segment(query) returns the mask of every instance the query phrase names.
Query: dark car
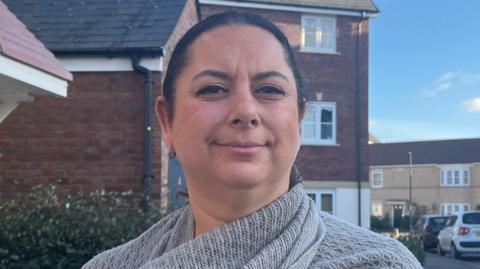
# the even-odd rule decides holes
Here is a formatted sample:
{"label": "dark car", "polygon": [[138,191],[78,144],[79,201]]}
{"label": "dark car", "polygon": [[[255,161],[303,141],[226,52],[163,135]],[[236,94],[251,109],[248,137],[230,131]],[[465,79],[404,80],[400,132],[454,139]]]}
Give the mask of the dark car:
{"label": "dark car", "polygon": [[443,229],[448,218],[447,216],[435,215],[424,215],[417,223],[415,227],[414,235],[417,240],[422,243],[424,250],[428,250],[437,247],[437,237],[441,229]]}

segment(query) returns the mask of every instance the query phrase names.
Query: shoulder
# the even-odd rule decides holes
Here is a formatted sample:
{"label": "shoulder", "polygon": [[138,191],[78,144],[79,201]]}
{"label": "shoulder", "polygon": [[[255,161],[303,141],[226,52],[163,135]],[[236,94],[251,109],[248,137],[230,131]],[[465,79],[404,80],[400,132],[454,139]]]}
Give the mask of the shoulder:
{"label": "shoulder", "polygon": [[136,238],[121,245],[103,252],[94,257],[81,268],[84,269],[106,269],[113,268],[118,269],[137,268],[148,261],[153,257],[160,254],[166,249],[171,237],[171,229],[176,225],[182,214],[185,214],[186,209],[184,208],[176,211],[164,217],[146,231]]}
{"label": "shoulder", "polygon": [[325,213],[320,213],[321,219],[325,225],[326,232],[324,238],[321,243],[314,260],[315,268],[361,268],[365,267],[370,268],[422,268],[418,261],[406,247],[396,239],[390,238],[384,236],[370,231],[364,228],[351,224]]}

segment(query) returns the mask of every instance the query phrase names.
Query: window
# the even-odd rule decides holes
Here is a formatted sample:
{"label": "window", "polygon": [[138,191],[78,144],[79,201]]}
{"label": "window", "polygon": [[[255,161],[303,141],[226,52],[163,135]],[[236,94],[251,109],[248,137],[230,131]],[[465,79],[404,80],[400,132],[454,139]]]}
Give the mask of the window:
{"label": "window", "polygon": [[459,212],[469,211],[470,209],[470,204],[464,203],[444,203],[442,204],[441,205],[442,215],[448,216]]}
{"label": "window", "polygon": [[319,190],[307,189],[305,190],[307,194],[316,204],[318,209],[319,209],[330,214],[335,215],[336,212],[335,207],[335,191],[333,190]]}
{"label": "window", "polygon": [[372,215],[378,217],[382,217],[383,215],[383,205],[382,201],[372,201],[372,205],[371,212]]}
{"label": "window", "polygon": [[441,181],[441,185],[447,187],[469,186],[470,184],[469,172],[469,168],[465,166],[446,166],[441,169],[441,176],[440,174]]}
{"label": "window", "polygon": [[301,47],[301,51],[309,52],[330,53],[336,53],[336,20],[334,17],[318,16],[314,16],[306,15],[302,17],[302,24]]}
{"label": "window", "polygon": [[315,145],[336,144],[336,104],[332,102],[307,102],[307,110],[302,125],[301,130],[302,144],[309,145]]}
{"label": "window", "polygon": [[377,170],[373,170],[371,176],[371,187],[374,188],[382,188],[383,186],[383,175],[382,171]]}

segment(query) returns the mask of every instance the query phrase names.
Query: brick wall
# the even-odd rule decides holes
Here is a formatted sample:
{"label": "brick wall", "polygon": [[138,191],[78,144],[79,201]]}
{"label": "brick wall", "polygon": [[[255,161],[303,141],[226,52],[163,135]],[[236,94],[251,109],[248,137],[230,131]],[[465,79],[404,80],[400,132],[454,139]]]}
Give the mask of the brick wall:
{"label": "brick wall", "polygon": [[[7,193],[28,191],[34,184],[56,183],[62,190],[81,191],[93,191],[103,186],[108,190],[125,191],[130,189],[140,193],[143,189],[143,113],[144,79],[142,75],[131,72],[105,72],[101,73],[74,73],[74,80],[69,86],[67,98],[44,96],[36,97],[33,102],[21,104],[0,126],[0,192]],[[158,144],[154,149],[154,165],[153,198],[159,198],[160,161]],[[153,74],[156,81],[160,81],[160,73]],[[154,91],[157,96],[160,91],[158,84]],[[154,127],[159,128],[155,121]]]}
{"label": "brick wall", "polygon": [[[301,36],[301,13],[293,12],[273,11],[250,9],[235,9],[256,13],[276,23],[285,33],[294,49],[298,64],[305,83],[305,91],[309,100],[315,100],[316,92],[322,92],[324,101],[337,102],[337,140],[338,146],[302,146],[296,162],[302,176],[307,180],[337,180],[356,181],[356,129],[355,125],[357,80],[357,52],[358,22],[359,18],[343,16],[337,16],[337,50],[339,54],[335,55],[299,52]],[[367,144],[368,140],[368,19],[362,23],[363,30],[360,58],[360,108],[361,170],[361,177],[364,182],[368,180]],[[202,18],[231,9],[218,6],[202,5],[201,10]]]}

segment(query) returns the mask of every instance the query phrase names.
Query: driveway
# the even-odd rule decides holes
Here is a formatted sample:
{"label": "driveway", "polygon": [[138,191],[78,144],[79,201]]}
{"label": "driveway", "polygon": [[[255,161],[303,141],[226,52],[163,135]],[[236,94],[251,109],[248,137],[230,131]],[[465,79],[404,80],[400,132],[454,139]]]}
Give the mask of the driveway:
{"label": "driveway", "polygon": [[459,260],[455,260],[448,254],[443,257],[433,253],[427,253],[426,258],[426,263],[424,268],[427,269],[480,269],[480,255],[476,255],[466,256]]}

